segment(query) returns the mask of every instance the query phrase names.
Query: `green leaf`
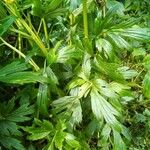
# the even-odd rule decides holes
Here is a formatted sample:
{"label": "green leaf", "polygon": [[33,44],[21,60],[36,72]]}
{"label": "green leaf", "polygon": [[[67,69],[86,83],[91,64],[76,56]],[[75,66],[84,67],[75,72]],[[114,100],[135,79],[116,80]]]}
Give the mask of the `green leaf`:
{"label": "green leaf", "polygon": [[54,146],[54,142],[51,142],[47,144],[43,149],[44,150],[55,150]]}
{"label": "green leaf", "polygon": [[111,133],[111,129],[108,124],[105,124],[104,128],[102,130],[101,134],[101,138],[98,143],[99,146],[104,148],[107,147],[108,143],[109,143],[108,139],[109,139]]}
{"label": "green leaf", "polygon": [[21,105],[18,109],[17,107],[14,111],[14,107],[15,105],[13,100],[10,100],[8,104],[4,103],[0,105],[1,110],[0,111],[1,115],[3,116],[5,116],[1,119],[5,121],[18,122],[23,122],[31,119],[29,118],[31,117],[26,116],[31,114],[35,111],[34,110],[33,106],[29,106],[28,102],[27,104],[25,104]]}
{"label": "green leaf", "polygon": [[[88,79],[90,77],[91,69],[90,55],[87,53],[85,53],[84,56],[84,58],[81,71],[82,73],[78,75],[84,79]],[[84,74],[84,75],[83,76],[83,74]]]}
{"label": "green leaf", "polygon": [[10,137],[0,136],[0,140],[1,146],[2,144],[5,148],[10,149],[23,150],[25,150],[24,146],[22,145],[20,141],[14,138]]}
{"label": "green leaf", "polygon": [[126,150],[127,149],[125,144],[121,137],[121,136],[117,131],[113,130],[114,141],[113,148],[115,150]]}
{"label": "green leaf", "polygon": [[68,133],[65,138],[66,140],[66,142],[70,147],[80,149],[81,147],[80,148],[80,144],[76,139],[74,135],[73,137],[73,135]]}
{"label": "green leaf", "polygon": [[60,117],[64,117],[62,116],[67,114],[69,115],[69,119],[72,126],[74,126],[74,124],[79,124],[82,120],[82,110],[81,105],[79,99],[79,97],[75,96],[66,96],[61,98],[60,98],[54,101],[53,100],[52,106],[54,107],[53,110],[54,112],[58,114],[60,113]]}
{"label": "green leaf", "polygon": [[99,94],[97,90],[93,89],[90,94],[91,96],[91,105],[93,113],[96,117],[98,120],[102,120],[104,118],[107,123],[112,126],[119,130],[120,130],[120,124],[117,120],[115,116],[119,116],[119,114],[116,109]]}
{"label": "green leaf", "polygon": [[0,76],[0,81],[2,82],[11,83],[18,84],[33,83],[39,82],[44,83],[49,82],[47,78],[42,76],[37,73],[28,71],[23,71],[25,72],[20,72],[14,73],[4,76]]}
{"label": "green leaf", "polygon": [[123,75],[118,71],[118,69],[120,65],[116,63],[112,63],[106,62],[100,57],[98,56],[95,60],[95,64],[98,71],[99,71],[105,75],[109,77],[109,78],[119,82],[125,82]]}
{"label": "green leaf", "polygon": [[122,134],[129,142],[131,140],[131,136],[129,130],[129,129],[122,125]]}
{"label": "green leaf", "polygon": [[[50,134],[50,131],[46,131],[41,129],[42,130],[38,129],[33,131],[34,133],[32,135],[28,136],[29,141],[30,140],[34,140],[32,141],[42,139],[46,137]],[[26,131],[26,130],[25,129],[25,131]]]}
{"label": "green leaf", "polygon": [[17,138],[17,136],[21,136],[22,135],[20,131],[18,129],[21,127],[16,123],[23,122],[27,121],[31,119],[29,116],[29,115],[33,114],[34,110],[32,106],[27,106],[30,104],[25,104],[20,106],[19,108],[15,107],[15,105],[14,100],[11,100],[7,103],[0,103],[0,141],[1,145],[2,145],[8,149],[15,149],[20,150],[20,149],[24,150],[24,148],[20,141]]}
{"label": "green leaf", "polygon": [[6,136],[14,135],[15,136],[20,136],[21,134],[21,133],[18,129],[18,127],[16,123],[5,119],[0,119],[0,134]]}
{"label": "green leaf", "polygon": [[71,0],[70,3],[70,7],[72,11],[76,9],[78,6],[79,4],[80,6],[81,2],[80,0]]}
{"label": "green leaf", "polygon": [[121,31],[121,35],[126,37],[133,38],[139,40],[150,40],[150,30],[148,28],[144,28],[136,27],[138,28],[134,27],[136,28],[125,29],[122,33]]}
{"label": "green leaf", "polygon": [[124,16],[124,13],[125,9],[123,4],[117,1],[108,1],[107,3],[107,7],[110,9],[114,7],[116,8],[116,13],[120,16]]}
{"label": "green leaf", "polygon": [[74,124],[78,124],[82,122],[82,110],[81,105],[79,100],[76,104],[76,106],[73,110],[72,116],[70,120],[70,121],[73,127]]}
{"label": "green leaf", "polygon": [[150,98],[150,72],[148,72],[145,76],[143,82],[143,91],[144,95],[146,98]]}
{"label": "green leaf", "polygon": [[71,59],[71,58],[75,58],[79,56],[79,52],[74,50],[76,49],[72,46],[67,46],[65,47],[64,47],[58,50],[57,53],[57,61],[55,62],[61,63],[65,63]]}
{"label": "green leaf", "polygon": [[31,135],[28,136],[29,141],[30,140],[34,140],[32,141],[42,139],[46,137],[52,132],[53,132],[53,126],[49,121],[45,120],[43,122],[37,119],[35,119],[34,124],[35,122],[35,126],[29,127],[22,127],[23,130],[31,134]]}
{"label": "green leaf", "polygon": [[44,12],[44,9],[41,1],[39,0],[33,0],[31,4],[32,8],[32,12],[31,10],[32,15],[40,17],[44,17],[42,16],[46,13],[43,14],[42,12]]}
{"label": "green leaf", "polygon": [[94,84],[100,93],[105,96],[111,98],[117,98],[117,95],[111,86],[104,80],[100,79],[96,79],[95,81],[94,79]]}
{"label": "green leaf", "polygon": [[70,90],[78,86],[80,86],[86,82],[85,80],[79,78],[72,80],[68,85],[68,89]]}
{"label": "green leaf", "polygon": [[92,137],[94,134],[96,132],[100,130],[101,130],[101,126],[103,125],[103,122],[101,122],[98,120],[94,118],[93,118],[89,124],[87,126],[85,130],[86,136],[88,137]]}
{"label": "green leaf", "polygon": [[146,54],[146,52],[144,48],[135,48],[133,52],[132,53],[133,57],[140,56],[145,56]]}
{"label": "green leaf", "polygon": [[130,89],[130,87],[124,84],[119,83],[115,82],[111,82],[110,85],[113,90],[114,91],[119,94],[124,90],[126,90]]}
{"label": "green leaf", "polygon": [[51,11],[56,9],[63,1],[64,0],[51,0],[49,4],[46,6],[45,5],[46,13],[47,13]]}
{"label": "green leaf", "polygon": [[45,77],[44,77],[38,73],[29,71],[23,71],[29,68],[27,65],[27,64],[19,62],[20,61],[15,61],[11,63],[0,69],[0,80],[1,82],[12,83],[19,84],[30,83],[34,83],[38,82],[45,83],[49,82],[47,78]]}
{"label": "green leaf", "polygon": [[121,20],[122,21],[117,24],[113,24],[115,25],[110,28],[113,29],[117,32],[120,31],[119,33],[120,35],[120,32],[124,31],[121,29],[126,29],[130,28],[134,25],[138,23],[140,20],[141,19],[135,18],[137,19],[133,18],[129,18],[125,19]]}
{"label": "green leaf", "polygon": [[6,76],[6,75],[18,72],[23,71],[29,68],[29,65],[28,67],[26,63],[22,63],[18,61],[13,61],[13,62],[9,64],[2,68],[0,68],[0,78],[2,76]]}
{"label": "green leaf", "polygon": [[150,54],[147,54],[144,58],[143,63],[144,67],[148,70],[150,70]]}
{"label": "green leaf", "polygon": [[49,104],[48,89],[48,85],[46,84],[41,84],[40,83],[38,92],[37,97],[37,104],[39,112],[41,115],[46,115],[44,116],[48,115],[48,108]]}
{"label": "green leaf", "polygon": [[112,27],[111,25],[112,25],[114,14],[115,16],[117,12],[117,8],[118,6],[117,5],[113,5],[109,10],[108,8],[107,14],[106,12],[105,19],[104,17],[101,21],[100,29],[101,27],[100,31],[103,31],[103,29],[107,29],[109,27],[107,26]]}
{"label": "green leaf", "polygon": [[25,115],[27,115],[31,114],[35,111],[34,110],[32,106],[29,107],[29,104],[25,104],[19,107],[19,108],[15,110],[11,113],[7,115],[7,120],[15,122],[22,122],[30,120],[30,118]]}
{"label": "green leaf", "polygon": [[68,111],[72,111],[73,110],[69,110],[75,107],[73,106],[77,103],[75,102],[79,100],[77,96],[66,96],[61,98],[60,98],[52,102],[52,106],[53,106],[55,111],[58,113],[67,108],[68,108]]}
{"label": "green leaf", "polygon": [[[82,2],[79,7],[72,12],[72,14],[75,16],[73,17],[77,17],[80,13],[81,14],[83,10],[83,7]],[[91,4],[93,1],[94,0],[88,0],[87,3],[87,8],[89,8]]]}
{"label": "green leaf", "polygon": [[101,133],[102,138],[103,139],[101,140],[106,142],[108,139],[110,135],[111,131],[111,129],[108,124],[106,124],[103,129]]}
{"label": "green leaf", "polygon": [[65,136],[66,134],[62,131],[58,131],[55,135],[55,144],[56,148],[59,148],[57,149],[62,150],[63,144],[64,139],[65,141]]}
{"label": "green leaf", "polygon": [[112,50],[112,46],[110,42],[105,39],[100,38],[100,40],[99,38],[96,42],[96,47],[98,50],[98,51],[102,52],[104,50],[108,56],[111,54]]}
{"label": "green leaf", "polygon": [[79,96],[79,98],[86,97],[90,91],[91,87],[91,83],[90,82],[86,82],[78,88],[78,92],[77,96]]}
{"label": "green leaf", "polygon": [[50,67],[47,67],[46,70],[47,77],[49,78],[50,82],[50,84],[54,85],[59,84],[58,79],[54,72],[53,71]]}
{"label": "green leaf", "polygon": [[4,2],[0,1],[0,19],[2,19],[6,17],[7,16],[7,12],[3,5],[3,3]]}
{"label": "green leaf", "polygon": [[59,16],[64,15],[67,11],[67,9],[63,7],[62,8],[58,8],[45,14],[45,16],[43,17],[48,18],[55,18]]}
{"label": "green leaf", "polygon": [[13,16],[9,16],[5,17],[1,22],[0,20],[0,36],[2,36],[9,28],[13,23],[15,21],[15,17]]}
{"label": "green leaf", "polygon": [[121,74],[122,74],[125,79],[132,79],[132,78],[137,76],[138,74],[138,72],[132,69],[129,69],[129,67],[123,66],[124,67],[119,67],[118,69]]}
{"label": "green leaf", "polygon": [[116,44],[116,46],[120,48],[121,49],[129,49],[130,47],[129,43],[118,34],[112,33],[108,33],[109,38]]}

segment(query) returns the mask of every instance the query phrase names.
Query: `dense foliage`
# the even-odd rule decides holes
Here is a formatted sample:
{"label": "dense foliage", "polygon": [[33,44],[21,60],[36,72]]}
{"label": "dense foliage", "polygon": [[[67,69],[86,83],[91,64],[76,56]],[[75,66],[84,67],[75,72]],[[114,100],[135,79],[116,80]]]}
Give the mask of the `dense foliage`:
{"label": "dense foliage", "polygon": [[0,149],[33,150],[111,150],[150,150],[150,48],[149,44],[150,38],[150,5],[149,0],[119,0],[121,1],[111,0],[11,0],[0,1]]}

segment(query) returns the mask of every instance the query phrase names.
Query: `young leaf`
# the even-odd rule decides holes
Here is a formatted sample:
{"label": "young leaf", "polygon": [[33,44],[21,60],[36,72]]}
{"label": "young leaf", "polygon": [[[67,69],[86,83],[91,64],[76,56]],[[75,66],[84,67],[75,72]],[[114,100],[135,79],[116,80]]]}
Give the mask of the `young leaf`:
{"label": "young leaf", "polygon": [[65,138],[68,145],[73,148],[81,149],[80,143],[76,140],[76,137],[71,134],[68,133]]}
{"label": "young leaf", "polygon": [[60,150],[62,150],[64,139],[65,141],[66,133],[64,131],[66,128],[66,126],[64,122],[60,120],[57,124],[56,127],[56,131],[54,139],[55,137],[54,141],[55,139],[55,147],[59,149]]}
{"label": "young leaf", "polygon": [[46,137],[52,132],[53,132],[53,126],[49,121],[45,120],[43,122],[37,119],[35,119],[34,124],[35,122],[35,126],[29,127],[22,127],[23,130],[31,134],[31,135],[28,136],[29,141],[30,140],[34,140],[32,141],[42,139]]}

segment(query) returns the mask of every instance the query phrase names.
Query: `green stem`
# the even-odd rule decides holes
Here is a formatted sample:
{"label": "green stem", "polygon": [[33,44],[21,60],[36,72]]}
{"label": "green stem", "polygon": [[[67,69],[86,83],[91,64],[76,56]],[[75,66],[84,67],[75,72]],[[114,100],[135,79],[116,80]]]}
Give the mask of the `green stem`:
{"label": "green stem", "polygon": [[6,5],[6,6],[10,11],[13,15],[17,17],[16,22],[17,25],[19,29],[23,27],[25,28],[30,35],[31,37],[39,47],[44,55],[45,56],[47,56],[48,51],[47,50],[47,49],[44,44],[40,38],[37,34],[33,27],[29,27],[33,25],[32,24],[28,25],[24,19],[23,20],[20,14],[17,10],[17,6],[15,4],[13,5]]}
{"label": "green stem", "polygon": [[[21,46],[22,39],[21,34],[18,34],[18,49],[21,53],[22,45]],[[19,57],[20,58],[21,58],[20,54]]]}
{"label": "green stem", "polygon": [[[4,40],[2,40],[4,39],[0,37],[0,40],[7,46],[17,53],[22,57],[25,59],[26,59],[26,55],[25,55],[20,51],[8,43]],[[36,71],[40,70],[40,69],[35,62],[31,59],[30,58],[29,62],[35,69]]]}
{"label": "green stem", "polygon": [[103,0],[103,4],[101,5],[103,5],[102,10],[102,17],[105,18],[106,14],[106,0]]}
{"label": "green stem", "polygon": [[30,35],[26,33],[16,29],[12,28],[9,29],[14,32],[24,36],[25,38],[32,39]]}
{"label": "green stem", "polygon": [[42,26],[42,19],[41,19],[37,32],[38,35],[40,31]]}
{"label": "green stem", "polygon": [[48,53],[46,48],[42,41],[41,40],[38,36],[37,34],[36,36],[36,32],[35,34],[30,27],[28,25],[23,19],[18,19],[19,21],[26,29],[31,36],[32,38],[35,42],[40,48],[44,55],[47,56],[47,52]]}
{"label": "green stem", "polygon": [[47,26],[44,18],[42,18],[43,26],[45,35],[46,41],[48,48],[50,48],[49,42],[49,38],[47,28]]}
{"label": "green stem", "polygon": [[83,0],[83,18],[84,30],[84,34],[85,38],[89,39],[88,38],[88,26],[87,13],[87,0]]}

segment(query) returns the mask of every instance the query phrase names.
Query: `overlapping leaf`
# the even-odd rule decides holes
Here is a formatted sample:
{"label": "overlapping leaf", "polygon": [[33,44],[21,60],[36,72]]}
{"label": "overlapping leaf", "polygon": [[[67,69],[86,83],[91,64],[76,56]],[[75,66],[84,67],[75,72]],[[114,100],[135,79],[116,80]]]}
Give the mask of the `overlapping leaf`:
{"label": "overlapping leaf", "polygon": [[18,129],[20,128],[17,123],[22,122],[23,122],[27,121],[31,119],[29,116],[30,115],[34,112],[34,108],[28,104],[25,104],[21,106],[16,109],[14,109],[15,105],[14,100],[11,100],[7,103],[9,104],[4,103],[0,103],[0,137],[0,142],[4,147],[9,149],[14,148],[18,150],[20,149],[24,149],[23,145],[21,143],[16,137],[21,135],[21,133]]}
{"label": "overlapping leaf", "polygon": [[108,102],[107,101],[106,99],[99,94],[97,90],[93,89],[90,94],[91,98],[91,105],[93,113],[96,117],[98,120],[102,120],[104,118],[107,123],[111,126],[112,126],[117,129],[120,130],[120,124],[117,120],[115,116],[119,116],[119,114],[117,110]]}
{"label": "overlapping leaf", "polygon": [[38,73],[29,71],[23,71],[29,68],[25,63],[16,62],[12,62],[12,63],[7,65],[4,67],[0,69],[0,80],[1,82],[12,83],[20,84],[29,83],[34,83],[39,82],[43,83],[48,82],[48,79],[45,77],[44,77]]}

